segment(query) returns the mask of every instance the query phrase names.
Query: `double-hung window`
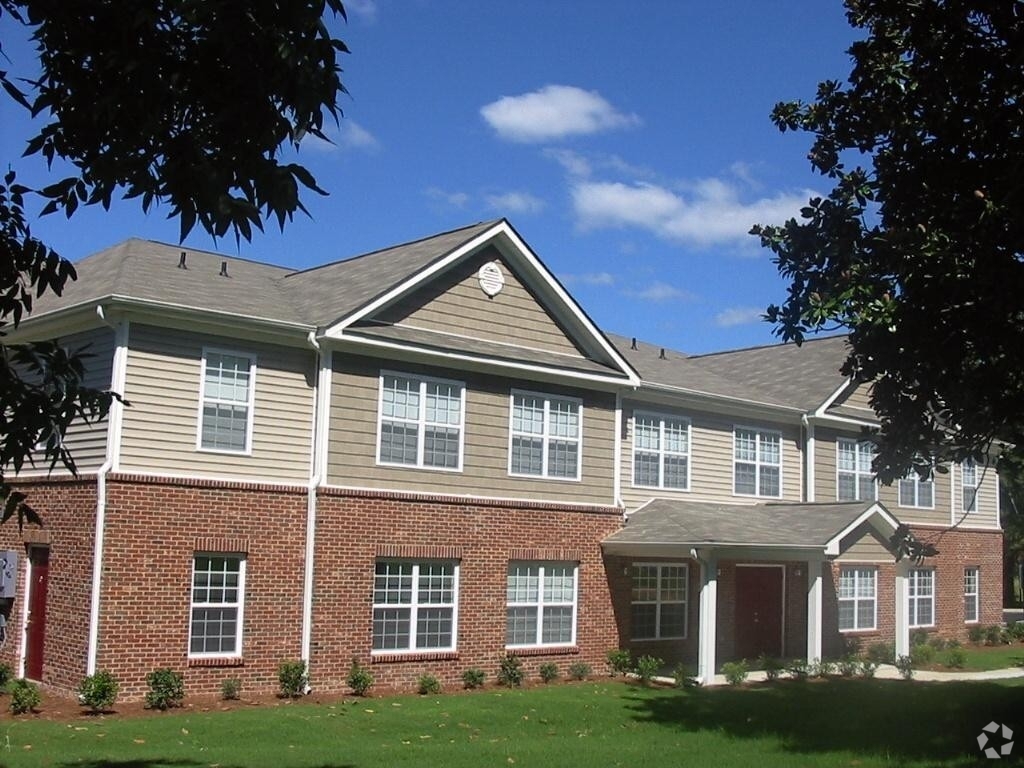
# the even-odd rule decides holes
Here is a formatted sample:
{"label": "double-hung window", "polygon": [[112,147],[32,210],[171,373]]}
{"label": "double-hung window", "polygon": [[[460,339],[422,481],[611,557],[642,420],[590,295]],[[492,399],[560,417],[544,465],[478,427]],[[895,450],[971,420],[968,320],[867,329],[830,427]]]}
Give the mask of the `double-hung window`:
{"label": "double-hung window", "polygon": [[930,474],[927,478],[922,478],[916,469],[912,468],[906,476],[898,481],[898,505],[905,507],[923,508],[930,509],[934,508],[934,482]]}
{"label": "double-hung window", "polygon": [[244,583],[245,579],[245,558],[238,554],[194,554],[190,613],[189,657],[241,657]]}
{"label": "double-hung window", "polygon": [[845,567],[840,570],[838,590],[838,623],[840,631],[871,630],[876,629],[877,586],[876,568],[849,568]]}
{"label": "double-hung window", "polygon": [[767,497],[781,497],[781,433],[775,431],[736,427],[734,433],[734,494]]}
{"label": "double-hung window", "polygon": [[979,605],[980,591],[979,567],[966,567],[964,571],[964,617],[965,623],[977,623],[980,619]]}
{"label": "double-hung window", "polygon": [[967,459],[961,465],[962,509],[964,513],[972,513],[978,511],[978,495],[979,481],[978,468],[976,462],[972,459]]}
{"label": "double-hung window", "polygon": [[876,485],[872,469],[872,464],[875,454],[875,445],[869,441],[857,441],[852,439],[840,438],[837,442],[837,499],[841,501],[856,501],[873,500],[877,498]]}
{"label": "double-hung window", "polygon": [[912,569],[908,574],[908,607],[909,627],[928,627],[934,625],[935,573],[933,569]]}
{"label": "double-hung window", "polygon": [[638,563],[632,567],[632,639],[637,640],[648,640],[687,637],[687,627],[688,567],[681,564]]}
{"label": "double-hung window", "polygon": [[580,460],[582,429],[582,402],[577,398],[552,396],[513,390],[511,398],[509,474],[516,475],[578,480],[580,476]]}
{"label": "double-hung window", "polygon": [[199,449],[237,453],[249,453],[251,449],[256,361],[254,356],[241,353],[204,349],[202,357],[200,411],[199,427],[197,440]]}
{"label": "double-hung window", "polygon": [[450,561],[430,561],[418,562],[395,560],[378,560],[375,566],[373,601],[373,626],[372,649],[377,652],[450,651],[456,647],[458,588],[458,563]]}
{"label": "double-hung window", "polygon": [[403,465],[435,469],[461,470],[464,414],[464,385],[460,382],[385,372],[381,375],[380,396],[379,443],[378,457],[381,464]]}
{"label": "double-hung window", "polygon": [[510,647],[564,645],[572,645],[575,641],[577,590],[577,565],[573,563],[543,562],[513,562],[508,565],[506,593],[507,610],[506,617],[506,645]]}
{"label": "double-hung window", "polygon": [[633,464],[633,483],[637,486],[667,489],[684,490],[689,489],[690,421],[682,418],[639,412],[634,413]]}

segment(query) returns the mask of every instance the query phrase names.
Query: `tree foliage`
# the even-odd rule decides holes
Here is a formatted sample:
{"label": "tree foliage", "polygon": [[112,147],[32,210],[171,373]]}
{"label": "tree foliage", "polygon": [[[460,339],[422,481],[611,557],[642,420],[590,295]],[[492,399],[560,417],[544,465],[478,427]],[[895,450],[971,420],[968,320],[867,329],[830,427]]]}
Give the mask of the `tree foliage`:
{"label": "tree foliage", "polygon": [[996,445],[1024,443],[1024,134],[1024,3],[1008,0],[846,0],[848,21],[866,35],[849,49],[853,67],[846,82],[821,82],[813,102],[780,102],[771,118],[781,130],[813,134],[810,164],[834,185],[827,196],[811,199],[798,218],[779,226],[757,226],[752,230],[773,253],[780,272],[790,282],[786,301],[767,310],[782,338],[799,342],[808,334],[836,327],[849,329],[850,352],[842,372],[873,383],[872,405],[882,420],[876,472],[886,483],[934,459],[951,460],[983,456]]}
{"label": "tree foliage", "polygon": [[[51,169],[71,169],[39,190],[19,185],[12,170],[0,186],[0,338],[32,311],[32,299],[49,290],[58,294],[77,276],[71,263],[32,235],[25,213],[26,200],[40,198],[43,214],[63,213],[70,218],[80,206],[99,204],[108,209],[115,195],[138,200],[144,212],[164,203],[179,221],[182,240],[197,225],[216,238],[230,233],[247,240],[271,218],[283,228],[297,210],[305,212],[300,191],[324,194],[307,168],[281,159],[282,148],[297,147],[306,134],[324,139],[324,120],[340,116],[338,99],[345,91],[337,58],[348,49],[331,35],[323,19],[328,12],[345,17],[341,0],[74,0],[0,0],[0,13],[28,28],[38,57],[39,76],[22,82],[0,69],[0,83],[12,106],[42,120],[38,133],[27,138],[25,155],[41,155]],[[74,461],[63,440],[71,421],[103,419],[116,395],[84,386],[84,350],[68,350],[53,342],[12,345],[4,340],[0,362],[0,519],[35,517],[21,493],[12,490],[2,474],[34,460],[76,471]]]}

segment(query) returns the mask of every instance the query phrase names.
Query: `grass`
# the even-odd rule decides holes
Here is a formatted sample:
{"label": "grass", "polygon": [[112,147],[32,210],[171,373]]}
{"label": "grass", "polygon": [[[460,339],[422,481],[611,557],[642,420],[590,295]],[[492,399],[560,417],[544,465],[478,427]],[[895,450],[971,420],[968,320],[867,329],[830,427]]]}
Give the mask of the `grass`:
{"label": "grass", "polygon": [[23,767],[218,768],[369,768],[373,766],[560,766],[586,764],[590,768],[606,766],[757,766],[761,768],[832,765],[968,768],[979,763],[975,736],[989,720],[1015,724],[1024,688],[1011,682],[935,684],[876,680],[835,680],[826,682],[786,683],[742,689],[679,690],[641,687],[615,682],[547,686],[515,691],[488,690],[464,695],[371,699],[331,704],[294,704],[220,712],[167,714],[137,718],[81,718],[69,723],[24,719],[0,721],[0,764]]}
{"label": "grass", "polygon": [[[1024,644],[1017,644],[992,647],[980,646],[963,646],[966,656],[965,671],[983,671],[1024,666]],[[936,654],[936,660],[943,665],[948,655],[948,651],[941,651]]]}

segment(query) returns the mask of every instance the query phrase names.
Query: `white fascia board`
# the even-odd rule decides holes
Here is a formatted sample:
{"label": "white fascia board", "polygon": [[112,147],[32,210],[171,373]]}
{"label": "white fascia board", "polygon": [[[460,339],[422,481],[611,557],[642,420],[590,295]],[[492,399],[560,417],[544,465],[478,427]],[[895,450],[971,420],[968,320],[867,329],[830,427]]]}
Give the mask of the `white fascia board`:
{"label": "white fascia board", "polygon": [[832,414],[820,415],[816,413],[808,416],[809,421],[817,425],[826,426],[847,427],[851,426],[872,429],[880,429],[880,423],[876,421]]}
{"label": "white fascia board", "polygon": [[847,379],[831,394],[825,400],[811,415],[820,417],[825,415],[825,411],[832,406],[839,397],[849,388],[855,384],[855,379],[852,377],[847,377]]}
{"label": "white fascia board", "polygon": [[768,403],[689,388],[648,382],[643,382],[637,391],[631,396],[631,400],[642,400],[644,390],[661,393],[687,396],[692,398],[710,403],[726,403],[753,411],[768,411],[781,415],[787,415],[797,422],[807,413],[799,408]]}
{"label": "white fascia board", "polygon": [[[891,515],[881,503],[875,502],[829,540],[825,549],[826,555],[835,556],[840,554],[839,547],[842,539],[866,521],[870,522],[873,528],[881,533],[893,534],[899,525],[899,521]],[[888,527],[887,531],[882,529],[878,522],[882,522]]]}

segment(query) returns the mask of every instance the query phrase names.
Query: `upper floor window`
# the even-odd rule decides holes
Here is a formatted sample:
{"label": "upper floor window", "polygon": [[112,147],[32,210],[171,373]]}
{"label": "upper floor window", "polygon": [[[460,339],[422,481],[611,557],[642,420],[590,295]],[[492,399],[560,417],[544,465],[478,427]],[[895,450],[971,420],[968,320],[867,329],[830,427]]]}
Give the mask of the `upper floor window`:
{"label": "upper floor window", "polygon": [[773,497],[781,497],[781,433],[776,431],[736,427],[734,434],[734,494]]}
{"label": "upper floor window", "polygon": [[387,651],[441,651],[454,650],[457,636],[456,616],[458,578],[458,564],[454,562],[419,562],[378,560],[375,566],[373,598],[373,621],[372,648],[374,652]]}
{"label": "upper floor window", "polygon": [[381,380],[379,437],[378,459],[382,463],[451,470],[461,469],[464,410],[464,385],[460,382],[390,373],[382,373]]}
{"label": "upper floor window", "polygon": [[967,459],[961,464],[962,492],[962,511],[969,513],[978,511],[978,500],[979,478],[977,464],[973,459]]}
{"label": "upper floor window", "polygon": [[256,360],[254,356],[243,353],[204,349],[202,358],[200,416],[198,447],[202,449],[240,453],[251,453]]}
{"label": "upper floor window", "polygon": [[559,397],[513,390],[511,398],[510,449],[509,474],[568,479],[580,479],[580,453],[582,414],[582,401],[576,398]]}
{"label": "upper floor window", "polygon": [[875,445],[869,441],[857,441],[852,439],[838,438],[837,443],[837,499],[841,501],[856,501],[873,500],[877,498],[876,484],[872,468],[872,464],[875,454]]}
{"label": "upper floor window", "polygon": [[507,572],[506,645],[510,647],[556,645],[572,645],[575,641],[575,627],[577,592],[576,587],[577,565],[573,563],[515,562],[509,564]]}
{"label": "upper floor window", "polygon": [[639,486],[670,489],[687,490],[689,486],[690,424],[687,419],[636,412],[634,416],[633,484]]}
{"label": "upper floor window", "polygon": [[927,478],[922,478],[913,467],[906,476],[898,481],[898,504],[905,507],[934,508],[934,482],[930,474]]}
{"label": "upper floor window", "polygon": [[245,559],[242,555],[204,553],[194,555],[190,615],[189,656],[240,656],[242,645],[242,617],[245,569]]}

